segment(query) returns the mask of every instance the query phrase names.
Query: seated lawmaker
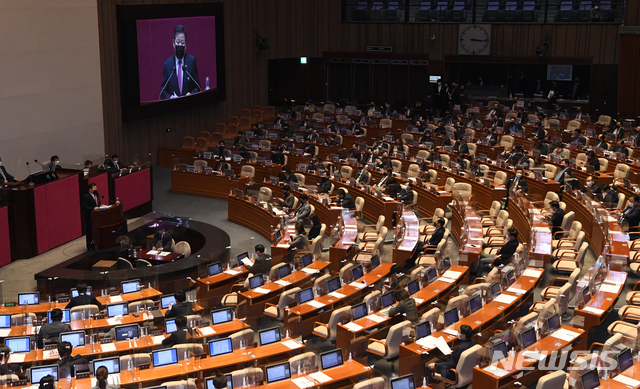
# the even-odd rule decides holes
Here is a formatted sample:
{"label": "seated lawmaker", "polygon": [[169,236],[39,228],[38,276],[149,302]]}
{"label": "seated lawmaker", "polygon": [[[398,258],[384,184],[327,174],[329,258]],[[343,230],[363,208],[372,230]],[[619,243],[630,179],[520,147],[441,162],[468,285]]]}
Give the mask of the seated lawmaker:
{"label": "seated lawmaker", "polygon": [[167,311],[164,318],[170,318],[174,317],[183,316],[193,315],[194,313],[192,305],[190,302],[186,301],[186,293],[182,290],[177,290],[175,293],[176,304],[171,306]]}
{"label": "seated lawmaker", "polygon": [[407,183],[406,185],[400,187],[402,188],[399,194],[398,195],[398,200],[403,202],[404,206],[409,205],[414,203],[413,188],[413,183],[415,179],[411,178],[410,178]]}
{"label": "seated lawmaker", "polygon": [[515,175],[510,177],[505,184],[505,186],[508,192],[512,191],[519,195],[523,193],[528,193],[528,187],[526,178],[523,176],[524,170],[522,166],[517,166],[516,168]]}
{"label": "seated lawmaker", "polygon": [[634,240],[640,238],[640,230],[637,228],[640,223],[640,195],[634,193],[629,199],[627,208],[623,212],[615,211],[611,212],[615,217],[619,217],[620,223],[624,223],[628,224],[629,228],[629,234],[630,240]]}
{"label": "seated lawmaker", "polygon": [[66,323],[62,323],[63,316],[63,312],[60,308],[56,308],[51,311],[51,323],[49,323],[42,325],[38,333],[37,337],[38,347],[43,348],[44,341],[53,343],[57,343],[57,339],[62,332],[69,332],[73,330],[70,325]]}
{"label": "seated lawmaker", "polygon": [[355,208],[355,203],[353,197],[342,188],[341,188],[337,190],[337,200],[336,202],[338,207],[347,208],[345,209],[354,210]]}
{"label": "seated lawmaker", "polygon": [[283,166],[281,172],[278,177],[280,182],[285,184],[298,183],[297,177],[293,174],[288,166]]}
{"label": "seated lawmaker", "polygon": [[619,200],[618,195],[614,187],[606,184],[601,187],[603,199],[603,203],[602,201],[604,207],[610,209],[617,207]]}
{"label": "seated lawmaker", "polygon": [[[510,263],[510,259],[515,253],[519,245],[518,238],[518,231],[513,227],[508,230],[508,239],[502,247],[494,254],[482,254],[482,256],[478,262],[476,262],[477,266],[474,272],[472,264],[470,271],[471,276],[475,275],[475,277],[482,277],[484,271],[489,269],[493,266],[505,266]],[[473,282],[470,278],[470,284]]]}
{"label": "seated lawmaker", "polygon": [[476,342],[472,339],[473,331],[471,327],[465,324],[460,326],[458,337],[460,342],[452,351],[452,352],[447,359],[441,362],[431,363],[426,366],[425,375],[427,378],[427,382],[433,382],[433,373],[437,373],[442,377],[450,381],[454,381],[456,377],[455,373],[450,370],[455,369],[463,352],[476,345]]}
{"label": "seated lawmaker", "polygon": [[44,165],[44,170],[49,171],[55,172],[55,171],[58,167],[60,163],[59,157],[57,155],[53,155],[50,159],[50,161],[45,164]]}
{"label": "seated lawmaker", "polygon": [[295,202],[295,198],[291,192],[291,187],[287,184],[286,183],[283,187],[283,196],[282,198],[278,198],[276,199],[279,205],[289,209],[293,209]]}
{"label": "seated lawmaker", "polygon": [[4,184],[6,182],[18,182],[20,181],[8,173],[2,163],[2,159],[0,157],[0,184]]}
{"label": "seated lawmaker", "polygon": [[595,153],[593,150],[589,150],[586,154],[587,156],[587,160],[586,165],[591,165],[596,172],[600,170],[600,162]]}
{"label": "seated lawmaker", "polygon": [[[551,214],[546,217],[550,217],[550,222],[552,229],[552,235],[562,230],[562,225],[563,219],[566,213],[561,207],[560,209],[559,202],[554,200],[550,202]],[[555,240],[555,235],[554,238]]]}
{"label": "seated lawmaker", "polygon": [[293,263],[296,252],[304,251],[308,251],[310,248],[310,243],[305,229],[303,224],[299,220],[295,225],[295,237],[292,235],[290,238],[290,242],[287,253],[284,258],[284,261],[288,263]]}
{"label": "seated lawmaker", "polygon": [[629,154],[629,150],[628,149],[624,144],[624,140],[619,140],[613,150],[614,153],[621,153],[626,158],[627,158]]}
{"label": "seated lawmaker", "polygon": [[420,317],[417,312],[417,308],[415,300],[410,296],[406,289],[402,288],[397,288],[394,292],[394,297],[398,303],[389,310],[388,315],[389,317],[393,317],[400,314],[404,314],[406,320],[412,321],[410,322],[415,325],[420,322]]}
{"label": "seated lawmaker", "polygon": [[585,182],[585,186],[583,187],[582,191],[589,194],[599,196],[603,193],[600,187],[596,181],[594,180],[593,176],[588,176]]}
{"label": "seated lawmaker", "polygon": [[254,261],[252,265],[246,267],[249,272],[255,275],[258,274],[263,274],[268,275],[270,270],[269,261],[269,256],[265,252],[265,246],[261,244],[257,244],[254,249],[256,253],[257,257]]}
{"label": "seated lawmaker", "polygon": [[96,305],[100,311],[104,308],[103,306],[94,296],[86,294],[88,288],[86,283],[80,282],[76,287],[77,293],[78,291],[78,296],[71,298],[70,302],[66,305],[65,309],[70,309],[77,306],[86,305]]}
{"label": "seated lawmaker", "polygon": [[9,374],[16,374],[21,378],[25,376],[22,373],[20,364],[10,364],[9,361],[11,350],[8,346],[4,345],[0,345],[0,375],[5,376]]}
{"label": "seated lawmaker", "polygon": [[162,343],[163,346],[172,347],[178,344],[195,343],[196,341],[193,336],[192,329],[187,325],[189,320],[184,316],[181,315],[176,317],[175,322],[177,329],[168,337],[163,340]]}
{"label": "seated lawmaker", "polygon": [[324,170],[322,174],[321,178],[316,188],[316,193],[322,194],[325,193],[329,193],[331,190],[332,183],[330,177],[330,173],[328,170]]}
{"label": "seated lawmaker", "polygon": [[292,221],[299,221],[306,218],[310,216],[311,212],[311,208],[308,200],[308,196],[306,193],[302,193],[299,198],[300,204],[293,214],[293,218]]}
{"label": "seated lawmaker", "polygon": [[74,366],[79,365],[84,365],[89,363],[87,359],[83,356],[79,355],[72,356],[73,345],[69,342],[61,342],[57,344],[57,348],[59,356],[56,362],[58,366],[59,372],[60,377],[70,377]]}

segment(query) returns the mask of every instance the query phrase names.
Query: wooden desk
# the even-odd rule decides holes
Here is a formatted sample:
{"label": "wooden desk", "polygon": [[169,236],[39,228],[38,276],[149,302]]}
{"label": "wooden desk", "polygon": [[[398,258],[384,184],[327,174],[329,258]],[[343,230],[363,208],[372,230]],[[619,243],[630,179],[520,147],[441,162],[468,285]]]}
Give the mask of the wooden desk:
{"label": "wooden desk", "polygon": [[339,234],[339,238],[335,243],[331,244],[329,253],[330,263],[330,269],[332,273],[339,272],[341,261],[346,258],[351,258],[355,253],[355,243],[357,239],[358,231],[358,222],[354,214],[345,210],[342,213],[342,217],[338,226],[338,231],[335,233]]}
{"label": "wooden desk", "polygon": [[581,309],[576,307],[574,311],[574,320],[573,322],[575,326],[584,330],[589,333],[595,330],[607,317],[613,310],[620,295],[624,289],[624,285],[627,278],[627,273],[618,271],[610,271],[607,279],[619,283],[618,288],[618,293],[611,293],[600,290],[592,296],[589,302]]}
{"label": "wooden desk", "polygon": [[175,169],[171,171],[172,184],[172,193],[192,195],[222,199],[226,199],[232,189],[244,189],[245,185],[249,182],[249,178],[238,178],[212,174],[189,172]]}
{"label": "wooden desk", "polygon": [[400,231],[396,234],[396,240],[394,243],[392,260],[393,262],[402,266],[414,253],[416,249],[420,234],[419,227],[419,222],[418,218],[414,212],[409,210],[404,210],[401,217],[402,224],[399,224],[395,229]]}
{"label": "wooden desk", "polygon": [[240,266],[209,277],[196,279],[197,284],[197,292],[198,300],[200,300],[205,308],[210,309],[219,305],[224,294],[228,293],[231,285],[242,279],[246,278],[249,273],[245,266]]}
{"label": "wooden desk", "polygon": [[528,244],[529,255],[530,261],[535,261],[530,264],[541,268],[545,264],[550,262],[552,250],[552,234],[548,223],[542,217],[540,209],[534,207],[532,203],[525,197],[519,197],[516,199],[510,197],[508,209],[509,216],[513,221],[513,227],[517,229],[519,233],[519,240]]}
{"label": "wooden desk", "polygon": [[270,213],[261,206],[253,204],[243,199],[238,198],[233,195],[229,196],[227,191],[228,207],[228,220],[248,228],[258,233],[270,241],[272,238],[272,233],[275,227],[280,221],[279,217]]}
{"label": "wooden desk", "polygon": [[460,253],[458,263],[464,266],[468,266],[478,261],[482,252],[483,239],[484,239],[481,222],[474,209],[467,203],[452,206],[451,235],[460,243]]}
{"label": "wooden desk", "polygon": [[[354,379],[365,375],[370,379],[372,370],[355,361],[348,362],[345,356],[345,361],[343,365],[329,369],[320,371],[331,378],[331,380],[321,383],[316,381],[312,388],[339,387],[343,387],[348,384],[352,386],[357,383]],[[293,372],[292,373],[291,380],[286,380],[269,384],[262,385],[261,387],[267,389],[300,389],[292,380],[306,376],[303,374],[299,376]],[[312,378],[307,375],[308,379],[314,379]]]}

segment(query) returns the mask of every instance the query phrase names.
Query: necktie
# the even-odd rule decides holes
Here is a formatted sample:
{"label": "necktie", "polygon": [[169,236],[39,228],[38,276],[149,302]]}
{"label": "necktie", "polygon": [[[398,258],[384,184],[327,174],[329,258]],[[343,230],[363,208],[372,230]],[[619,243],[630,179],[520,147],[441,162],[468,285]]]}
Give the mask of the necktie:
{"label": "necktie", "polygon": [[97,198],[95,195],[95,194],[92,194],[93,199],[94,197],[94,201],[97,207],[98,205],[99,207]]}
{"label": "necktie", "polygon": [[182,62],[180,59],[178,62],[178,71],[177,76],[178,74],[178,80],[180,93],[182,96],[183,73],[182,75]]}

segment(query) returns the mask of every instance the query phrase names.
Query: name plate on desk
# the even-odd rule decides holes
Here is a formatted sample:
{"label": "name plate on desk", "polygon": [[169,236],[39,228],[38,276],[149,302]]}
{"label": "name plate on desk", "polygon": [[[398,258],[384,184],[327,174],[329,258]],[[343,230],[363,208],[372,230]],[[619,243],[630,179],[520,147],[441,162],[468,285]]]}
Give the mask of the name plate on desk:
{"label": "name plate on desk", "polygon": [[11,382],[11,387],[20,387],[28,385],[26,380],[21,380],[19,381]]}
{"label": "name plate on desk", "polygon": [[76,379],[81,379],[90,378],[90,372],[80,372],[76,373]]}

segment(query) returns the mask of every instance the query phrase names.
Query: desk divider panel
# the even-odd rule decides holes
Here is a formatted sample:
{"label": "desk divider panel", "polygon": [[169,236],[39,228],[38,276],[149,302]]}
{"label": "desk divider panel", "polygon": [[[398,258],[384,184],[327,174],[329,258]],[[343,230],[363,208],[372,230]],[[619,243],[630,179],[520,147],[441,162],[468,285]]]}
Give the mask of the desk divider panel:
{"label": "desk divider panel", "polygon": [[81,236],[80,202],[78,176],[73,176],[57,180],[45,185],[34,188],[34,195],[37,243],[37,253],[39,254],[68,242]]}
{"label": "desk divider panel", "polygon": [[152,200],[151,191],[151,169],[142,169],[140,171],[115,179],[115,197],[121,201],[123,205],[123,211],[127,211],[148,202]]}

